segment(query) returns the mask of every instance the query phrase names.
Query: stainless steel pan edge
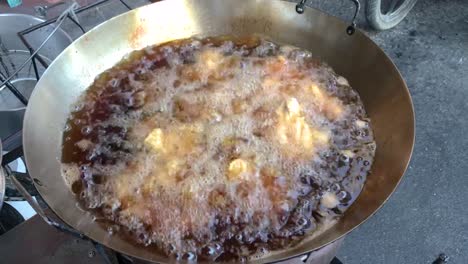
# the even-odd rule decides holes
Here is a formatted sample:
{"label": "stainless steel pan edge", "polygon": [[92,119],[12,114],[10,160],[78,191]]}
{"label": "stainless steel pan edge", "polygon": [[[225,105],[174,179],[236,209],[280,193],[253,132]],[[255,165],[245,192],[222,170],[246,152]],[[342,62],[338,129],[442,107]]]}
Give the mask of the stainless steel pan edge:
{"label": "stainless steel pan edge", "polygon": [[1,167],[3,154],[2,149],[2,142],[0,138],[0,209],[1,211],[4,200],[6,187],[5,177],[5,175],[2,165]]}
{"label": "stainless steel pan edge", "polygon": [[98,26],[71,44],[48,68],[34,90],[25,114],[23,139],[26,162],[31,176],[42,183],[36,187],[53,211],[68,224],[94,240],[123,253],[143,259],[158,262],[171,262],[167,258],[143,247],[132,244],[115,235],[111,236],[92,219],[92,215],[79,209],[72,194],[61,175],[60,169],[61,133],[73,102],[92,82],[97,74],[111,67],[130,51],[154,44],[195,35],[205,36],[227,34],[241,35],[253,33],[262,33],[277,41],[294,45],[308,49],[328,63],[340,74],[347,78],[351,84],[360,94],[372,120],[378,148],[372,172],[360,196],[354,204],[334,226],[320,235],[298,246],[257,261],[260,262],[276,261],[293,257],[319,248],[341,237],[359,225],[376,212],[385,202],[397,186],[406,169],[412,153],[414,141],[414,113],[408,89],[396,67],[380,48],[359,30],[352,36],[346,35],[345,30],[347,26],[344,22],[313,9],[307,9],[303,15],[295,14],[294,3],[269,0],[167,0],[134,10],[114,18]]}

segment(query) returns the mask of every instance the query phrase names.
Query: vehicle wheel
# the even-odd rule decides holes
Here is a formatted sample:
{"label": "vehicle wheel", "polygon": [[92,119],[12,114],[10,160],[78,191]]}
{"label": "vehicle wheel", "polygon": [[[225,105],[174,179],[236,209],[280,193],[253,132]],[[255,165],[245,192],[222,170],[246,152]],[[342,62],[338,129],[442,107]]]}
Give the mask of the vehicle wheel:
{"label": "vehicle wheel", "polygon": [[395,26],[402,21],[414,6],[417,0],[367,0],[366,11],[366,16],[367,20],[372,27],[377,30],[384,30],[389,29]]}

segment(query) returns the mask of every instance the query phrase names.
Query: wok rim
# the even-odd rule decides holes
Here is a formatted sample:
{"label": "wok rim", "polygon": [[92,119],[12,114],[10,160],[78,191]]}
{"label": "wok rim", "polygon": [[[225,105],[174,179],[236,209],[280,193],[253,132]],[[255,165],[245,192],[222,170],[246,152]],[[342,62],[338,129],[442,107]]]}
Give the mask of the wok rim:
{"label": "wok rim", "polygon": [[[360,34],[380,52],[385,60],[390,64],[397,74],[398,80],[404,86],[404,95],[408,100],[411,125],[408,137],[410,145],[407,159],[401,163],[404,169],[397,181],[387,196],[372,213],[367,216],[359,223],[350,228],[346,231],[320,246],[302,250],[296,253],[289,253],[295,246],[291,247],[258,260],[252,262],[262,262],[266,257],[269,262],[279,262],[287,260],[316,251],[342,238],[364,223],[379,211],[389,199],[395,191],[401,182],[407,170],[411,160],[414,148],[416,131],[415,114],[413,101],[407,85],[400,72],[395,64],[383,49],[382,49],[367,35],[358,27],[354,34]],[[67,53],[67,51],[73,48],[73,44],[87,37],[89,33],[100,30],[107,22],[117,20],[124,16],[129,15],[129,13],[136,13],[138,10],[150,5],[157,5],[165,1],[161,1],[137,8],[118,15],[99,24],[78,38],[60,53],[44,72],[43,76],[47,75],[48,71]],[[116,251],[137,259],[141,259],[147,261],[153,262],[156,260],[136,255],[131,251],[119,249],[111,240],[103,241],[97,238],[96,234],[89,232],[85,232],[75,229],[80,233],[92,240],[102,244]],[[27,106],[23,123],[23,143],[26,142],[27,134],[30,129],[27,128],[31,118],[31,107]],[[316,12],[326,16],[327,18],[343,25],[346,30],[346,24],[343,20],[317,9],[308,7],[305,12]],[[36,188],[41,196],[48,205],[50,204],[50,196],[44,195],[46,191],[42,190],[40,185],[33,181]],[[23,144],[25,159],[27,167],[31,164],[27,154],[31,153],[27,144]],[[74,228],[68,221],[62,219],[55,208],[49,206],[53,213],[59,217],[64,223]],[[35,97],[38,89],[34,89],[30,97],[31,99]],[[42,77],[36,85],[41,84]],[[30,178],[34,178],[30,172]],[[288,2],[283,0],[277,0],[283,2]],[[171,260],[166,257],[166,261]],[[342,34],[346,34],[344,30]]]}

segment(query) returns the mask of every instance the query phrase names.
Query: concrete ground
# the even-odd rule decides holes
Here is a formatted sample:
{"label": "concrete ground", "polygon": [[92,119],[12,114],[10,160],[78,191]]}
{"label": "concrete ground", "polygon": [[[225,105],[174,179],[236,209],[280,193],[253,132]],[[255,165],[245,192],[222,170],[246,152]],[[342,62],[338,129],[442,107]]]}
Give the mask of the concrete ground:
{"label": "concrete ground", "polygon": [[[468,162],[464,160],[468,143],[468,0],[420,0],[405,20],[393,29],[382,32],[373,32],[365,23],[364,12],[359,16],[360,27],[392,58],[408,84],[413,100],[416,114],[416,143],[411,163],[403,180],[396,191],[382,209],[373,217],[350,234],[337,255],[344,264],[356,264],[432,263],[439,253],[444,252],[450,257],[449,263],[463,264],[468,262]],[[313,0],[310,5],[342,18],[349,19],[352,15],[353,6],[351,1],[339,0]]]}

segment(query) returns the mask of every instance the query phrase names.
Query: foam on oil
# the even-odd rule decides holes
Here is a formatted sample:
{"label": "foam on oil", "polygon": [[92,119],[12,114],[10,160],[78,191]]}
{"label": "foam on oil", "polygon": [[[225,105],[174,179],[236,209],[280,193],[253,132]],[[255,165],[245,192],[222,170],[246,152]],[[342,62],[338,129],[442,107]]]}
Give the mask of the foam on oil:
{"label": "foam on oil", "polygon": [[64,132],[62,165],[64,178],[85,206],[129,233],[131,239],[146,245],[155,245],[160,250],[178,259],[241,260],[256,259],[299,243],[304,237],[330,224],[346,210],[360,192],[371,166],[375,150],[371,126],[359,97],[343,77],[336,75],[331,68],[313,58],[309,52],[289,46],[281,46],[256,36],[241,39],[229,37],[183,40],[151,47],[132,53],[122,62],[100,75],[77,103]]}

